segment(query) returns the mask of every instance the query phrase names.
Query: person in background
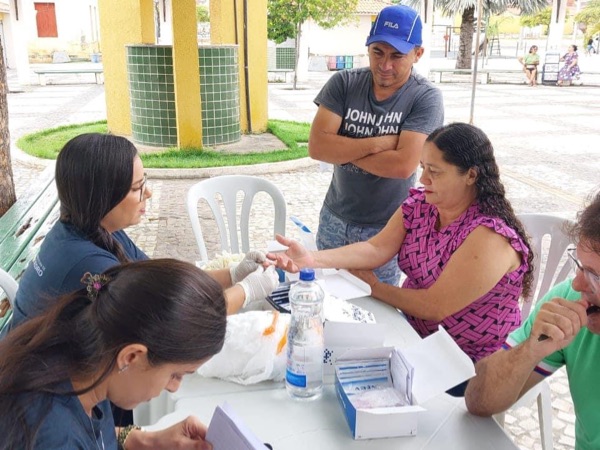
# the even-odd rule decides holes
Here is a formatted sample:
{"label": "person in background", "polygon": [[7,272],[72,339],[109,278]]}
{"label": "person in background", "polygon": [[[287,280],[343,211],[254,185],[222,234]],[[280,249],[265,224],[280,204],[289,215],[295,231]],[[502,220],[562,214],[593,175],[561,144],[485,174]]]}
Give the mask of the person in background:
{"label": "person in background", "polygon": [[568,230],[576,247],[568,250],[568,257],[573,266],[575,276],[553,287],[538,303],[520,328],[511,333],[504,348],[476,364],[476,376],[470,380],[466,393],[466,404],[471,413],[482,416],[489,416],[506,410],[535,385],[562,367],[566,367],[570,390],[575,409],[575,449],[580,450],[591,450],[600,448],[599,406],[600,402],[600,392],[594,388],[600,369],[600,192],[597,192],[588,206],[579,213],[576,224]]}
{"label": "person in background", "polygon": [[184,375],[195,372],[199,366],[221,350],[226,333],[226,304],[222,288],[215,280],[192,264],[170,259],[155,259],[123,264],[112,268],[101,274],[88,273],[84,276],[85,288],[60,298],[48,309],[10,332],[0,345],[0,449],[48,450],[59,449],[116,450],[118,446],[127,450],[146,449],[211,449],[211,445],[204,441],[206,428],[196,417],[190,417],[164,431],[146,432],[134,426],[121,429],[115,428],[109,401],[129,409],[156,396],[164,389],[170,392],[176,392]]}
{"label": "person in background", "polygon": [[[66,144],[57,157],[55,177],[60,205],[60,217],[46,236],[37,255],[27,268],[20,281],[13,308],[12,320],[3,328],[3,336],[13,328],[50,307],[53,298],[81,288],[81,279],[85,272],[100,273],[113,266],[127,262],[149,259],[131,240],[123,229],[139,223],[146,210],[146,202],[153,194],[148,186],[143,164],[134,145],[125,138],[107,134],[90,133],[75,137]],[[278,277],[273,267],[266,270],[261,266],[265,256],[258,252],[249,252],[241,263],[234,268],[208,272],[225,289],[228,313],[233,313],[253,302],[261,302],[278,284]],[[117,423],[132,423],[132,412],[126,412],[122,420],[115,416]]]}
{"label": "person in background", "polygon": [[594,43],[593,38],[590,37],[588,41],[587,40],[586,51],[586,55],[590,55],[593,53],[595,53],[595,50],[593,45]]}
{"label": "person in background", "polygon": [[538,67],[540,59],[537,53],[538,47],[534,45],[531,46],[528,54],[523,57],[517,58],[522,65],[529,86],[537,86],[537,81]]}
{"label": "person in background", "polygon": [[560,70],[558,76],[557,86],[561,86],[565,85],[565,81],[569,86],[572,80],[579,78],[580,72],[581,74],[578,62],[577,45],[571,45],[568,49],[567,53],[560,58],[560,61],[564,61],[564,65]]}
{"label": "person in background", "polygon": [[[333,176],[320,213],[317,243],[319,249],[335,248],[369,239],[381,230],[408,194],[409,188],[414,185],[421,149],[428,134],[443,123],[444,108],[441,92],[426,79],[414,70],[413,65],[423,56],[421,19],[416,11],[406,6],[394,5],[383,8],[373,24],[366,42],[369,58],[369,67],[340,71],[332,76],[314,100],[318,109],[311,126],[309,140],[309,153],[312,158],[335,165]],[[395,256],[389,261],[381,261],[382,267],[376,270],[377,276],[384,282],[398,286],[400,274]]]}
{"label": "person in background", "polygon": [[[522,293],[528,294],[532,283],[532,252],[525,232],[506,197],[491,143],[482,130],[464,123],[453,123],[435,130],[426,140],[421,156],[422,188],[412,189],[407,199],[392,217],[382,231],[367,241],[329,250],[310,252],[295,241],[278,236],[278,241],[289,247],[285,253],[267,254],[280,268],[296,273],[301,267],[353,269],[353,273],[370,285],[373,297],[403,311],[413,327],[422,338],[434,333],[441,324],[466,354],[475,362],[499,349],[504,343],[509,332],[520,325],[519,299]],[[396,254],[400,267],[407,277],[401,288],[383,283],[370,271]],[[466,382],[449,393],[462,396]]]}

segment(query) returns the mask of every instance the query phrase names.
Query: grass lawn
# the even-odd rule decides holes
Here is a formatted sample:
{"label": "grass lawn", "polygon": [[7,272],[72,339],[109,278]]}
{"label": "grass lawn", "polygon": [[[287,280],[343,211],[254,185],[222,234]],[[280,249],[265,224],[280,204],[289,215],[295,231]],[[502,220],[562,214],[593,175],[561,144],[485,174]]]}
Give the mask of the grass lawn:
{"label": "grass lawn", "polygon": [[[140,155],[146,167],[157,168],[200,168],[256,164],[292,160],[308,156],[306,144],[308,140],[310,124],[289,121],[271,120],[268,123],[268,131],[280,139],[288,147],[270,152],[230,153],[224,153],[194,148],[184,149],[171,148],[159,153],[145,153]],[[33,156],[48,159],[55,159],[60,150],[68,140],[80,134],[93,132],[102,133],[108,133],[106,120],[105,121],[63,126],[45,130],[24,136],[17,141],[17,146],[25,152]]]}

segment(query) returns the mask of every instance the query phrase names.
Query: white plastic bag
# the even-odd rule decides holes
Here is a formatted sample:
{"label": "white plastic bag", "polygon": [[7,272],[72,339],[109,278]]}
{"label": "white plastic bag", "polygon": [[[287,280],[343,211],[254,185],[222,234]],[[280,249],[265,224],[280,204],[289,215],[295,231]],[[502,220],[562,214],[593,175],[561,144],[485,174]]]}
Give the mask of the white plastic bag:
{"label": "white plastic bag", "polygon": [[215,377],[245,385],[257,383],[266,380],[283,380],[285,376],[287,340],[287,331],[290,320],[290,314],[281,314],[275,311],[251,311],[228,316],[227,321],[227,331],[224,346],[220,353],[216,355],[198,369],[198,373],[205,377]]}

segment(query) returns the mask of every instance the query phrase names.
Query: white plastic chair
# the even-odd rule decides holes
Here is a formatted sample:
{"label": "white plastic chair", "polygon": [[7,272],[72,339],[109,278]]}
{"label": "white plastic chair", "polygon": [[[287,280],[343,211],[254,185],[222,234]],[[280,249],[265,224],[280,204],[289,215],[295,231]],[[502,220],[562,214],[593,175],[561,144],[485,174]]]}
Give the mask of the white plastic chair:
{"label": "white plastic chair", "polygon": [[11,306],[14,304],[14,301],[18,287],[18,284],[14,278],[4,270],[0,269],[0,289],[3,290]]}
{"label": "white plastic chair", "polygon": [[[560,217],[547,214],[522,214],[518,216],[530,237],[530,242],[534,255],[534,276],[532,293],[525,299],[522,309],[522,318],[528,317],[533,304],[540,299],[556,284],[565,280],[571,271],[571,266],[565,256],[566,250],[571,244],[569,237],[564,233],[565,226],[572,225],[572,221]],[[543,242],[546,235],[550,241],[544,247]]]}
{"label": "white plastic chair", "polygon": [[[570,221],[561,217],[545,214],[522,214],[518,216],[530,237],[530,242],[534,255],[534,265],[532,291],[524,300],[522,308],[522,316],[523,320],[528,316],[535,302],[542,298],[550,289],[554,285],[564,280],[569,275],[571,268],[565,255],[567,249],[571,244],[569,238],[564,232],[564,228]],[[545,450],[553,450],[552,419],[552,412],[550,388],[546,380],[542,380],[515,403],[511,408],[517,408],[530,405],[535,398],[537,402],[542,447]],[[496,415],[496,420],[503,425],[504,413]]]}
{"label": "white plastic chair", "polygon": [[[201,262],[208,262],[208,255],[198,215],[198,203],[200,199],[204,199],[212,210],[220,235],[221,249],[233,253],[249,252],[249,222],[252,203],[255,195],[260,192],[264,192],[272,197],[274,208],[274,233],[285,234],[286,208],[286,202],[279,188],[269,181],[258,177],[239,175],[227,175],[207,179],[194,184],[187,192],[186,206],[200,253]],[[237,195],[240,190],[244,193],[238,221],[237,204]],[[225,223],[219,201],[219,195],[222,201],[227,222]],[[265,244],[268,239],[272,239],[274,235],[265,237]],[[238,228],[241,236],[241,246],[238,237]]]}

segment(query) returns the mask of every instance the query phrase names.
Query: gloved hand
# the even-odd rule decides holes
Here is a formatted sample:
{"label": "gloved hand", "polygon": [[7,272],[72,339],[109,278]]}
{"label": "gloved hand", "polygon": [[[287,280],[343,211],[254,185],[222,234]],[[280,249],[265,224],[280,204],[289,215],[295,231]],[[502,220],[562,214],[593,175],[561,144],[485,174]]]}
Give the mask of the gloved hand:
{"label": "gloved hand", "polygon": [[253,303],[259,301],[264,301],[267,296],[271,294],[274,289],[279,285],[279,278],[274,266],[269,266],[266,270],[261,266],[240,282],[236,283],[242,287],[245,293],[245,299],[242,307],[246,307]]}
{"label": "gloved hand", "polygon": [[234,266],[230,268],[230,272],[232,284],[235,284],[242,280],[255,271],[258,267],[262,265],[261,263],[265,262],[266,260],[265,254],[259,251],[253,250],[246,253],[244,258],[241,262]]}

